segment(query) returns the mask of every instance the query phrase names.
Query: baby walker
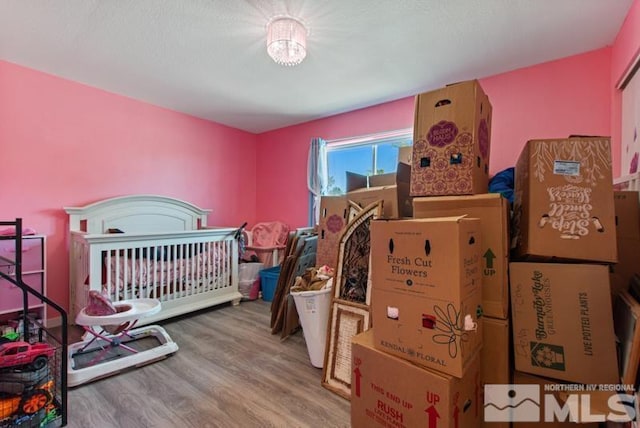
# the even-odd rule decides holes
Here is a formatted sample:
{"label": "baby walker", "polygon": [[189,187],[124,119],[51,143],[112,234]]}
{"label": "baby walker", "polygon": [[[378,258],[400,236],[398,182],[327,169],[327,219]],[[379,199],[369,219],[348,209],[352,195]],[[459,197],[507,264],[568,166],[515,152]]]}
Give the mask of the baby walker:
{"label": "baby walker", "polygon": [[155,299],[135,299],[119,301],[113,305],[109,299],[92,290],[89,297],[90,303],[76,316],[76,324],[82,326],[85,332],[82,341],[69,346],[68,357],[68,386],[73,387],[101,378],[112,375],[131,367],[140,366],[162,359],[178,350],[177,345],[162,327],[155,325],[134,328],[139,319],[158,313],[161,308],[161,302]]}

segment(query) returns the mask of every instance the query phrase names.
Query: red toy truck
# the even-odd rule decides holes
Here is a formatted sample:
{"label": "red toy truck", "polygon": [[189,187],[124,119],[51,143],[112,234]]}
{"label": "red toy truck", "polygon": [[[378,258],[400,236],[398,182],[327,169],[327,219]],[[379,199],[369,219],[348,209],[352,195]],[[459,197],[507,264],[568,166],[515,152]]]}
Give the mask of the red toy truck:
{"label": "red toy truck", "polygon": [[46,343],[37,343],[31,344],[21,341],[0,344],[0,369],[17,366],[25,366],[29,365],[36,370],[40,369],[46,365],[49,358],[53,357],[55,349]]}

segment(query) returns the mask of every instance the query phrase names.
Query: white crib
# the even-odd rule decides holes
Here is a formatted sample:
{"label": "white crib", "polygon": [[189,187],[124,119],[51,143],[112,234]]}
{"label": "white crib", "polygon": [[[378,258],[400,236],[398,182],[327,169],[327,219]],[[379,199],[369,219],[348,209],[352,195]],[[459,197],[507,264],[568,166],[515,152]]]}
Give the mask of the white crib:
{"label": "white crib", "polygon": [[209,212],[185,201],[157,195],[132,195],[103,200],[83,207],[68,207],[64,209],[69,215],[70,243],[70,319],[74,320],[86,305],[89,290],[103,291],[113,302],[136,298],[153,298],[161,300],[162,308],[159,313],[141,320],[141,324],[147,324],[227,302],[238,303],[242,296],[238,290],[238,246],[234,236],[236,228],[207,227],[207,216]]}

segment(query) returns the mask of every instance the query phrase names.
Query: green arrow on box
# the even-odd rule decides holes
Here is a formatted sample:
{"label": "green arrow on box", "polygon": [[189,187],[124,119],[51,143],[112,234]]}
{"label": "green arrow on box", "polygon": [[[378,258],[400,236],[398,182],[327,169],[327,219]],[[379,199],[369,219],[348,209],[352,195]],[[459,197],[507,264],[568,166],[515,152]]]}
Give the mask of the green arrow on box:
{"label": "green arrow on box", "polygon": [[486,267],[490,269],[494,268],[493,267],[493,260],[494,260],[496,256],[495,255],[491,250],[490,248],[484,253],[483,258],[487,259],[486,260]]}

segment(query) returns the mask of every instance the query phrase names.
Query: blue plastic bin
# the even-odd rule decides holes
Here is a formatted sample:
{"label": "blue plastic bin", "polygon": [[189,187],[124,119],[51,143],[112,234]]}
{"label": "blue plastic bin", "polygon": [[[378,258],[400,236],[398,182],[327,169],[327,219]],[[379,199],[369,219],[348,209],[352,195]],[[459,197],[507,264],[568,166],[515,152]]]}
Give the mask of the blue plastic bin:
{"label": "blue plastic bin", "polygon": [[275,267],[264,269],[260,271],[260,278],[262,293],[262,299],[269,302],[273,300],[280,272],[280,266],[275,266]]}

